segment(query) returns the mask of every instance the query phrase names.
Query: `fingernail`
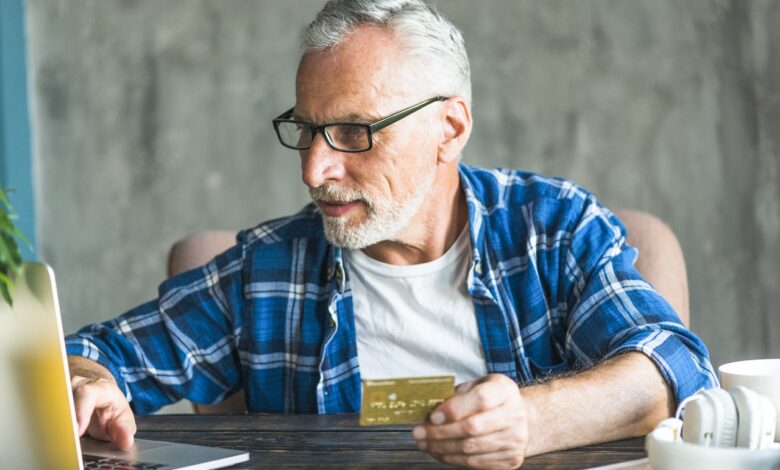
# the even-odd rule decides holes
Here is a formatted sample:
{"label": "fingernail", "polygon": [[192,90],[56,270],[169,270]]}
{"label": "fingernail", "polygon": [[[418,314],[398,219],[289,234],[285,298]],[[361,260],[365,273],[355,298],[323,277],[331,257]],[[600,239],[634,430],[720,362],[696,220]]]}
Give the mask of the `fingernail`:
{"label": "fingernail", "polygon": [[445,417],[443,413],[439,411],[435,411],[437,412],[432,413],[430,417],[430,420],[433,424],[438,425],[444,423],[445,419]]}
{"label": "fingernail", "polygon": [[413,436],[415,439],[420,440],[425,439],[426,433],[424,427],[420,426],[416,426],[413,430]]}

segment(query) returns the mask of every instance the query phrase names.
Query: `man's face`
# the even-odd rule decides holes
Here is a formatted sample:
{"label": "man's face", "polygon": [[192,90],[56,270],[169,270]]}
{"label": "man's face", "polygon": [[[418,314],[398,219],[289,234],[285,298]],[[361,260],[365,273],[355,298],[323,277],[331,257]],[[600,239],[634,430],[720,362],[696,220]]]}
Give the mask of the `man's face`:
{"label": "man's face", "polygon": [[[373,148],[366,152],[353,154],[336,151],[329,147],[321,134],[317,135],[310,149],[301,151],[302,178],[323,215],[326,235],[331,243],[350,248],[364,248],[385,240],[400,241],[400,233],[414,224],[425,223],[415,219],[434,182],[437,158],[437,115],[438,105],[434,104],[405,118],[373,135]],[[361,27],[343,43],[332,49],[304,56],[299,67],[296,85],[295,118],[315,123],[352,122],[371,123],[429,97],[415,93],[411,71],[403,52],[389,31],[374,27]]]}

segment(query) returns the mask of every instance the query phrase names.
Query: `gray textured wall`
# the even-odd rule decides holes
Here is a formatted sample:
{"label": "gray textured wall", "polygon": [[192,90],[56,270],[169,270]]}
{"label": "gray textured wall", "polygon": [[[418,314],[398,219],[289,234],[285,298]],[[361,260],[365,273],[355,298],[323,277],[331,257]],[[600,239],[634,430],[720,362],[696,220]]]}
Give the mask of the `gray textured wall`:
{"label": "gray textured wall", "polygon": [[[572,178],[595,192],[608,206],[642,208],[663,217],[679,235],[689,266],[693,328],[709,343],[716,364],[739,358],[780,355],[780,0],[497,1],[440,1],[443,10],[463,29],[473,66],[475,130],[464,160],[481,165],[518,167]],[[153,296],[164,274],[165,253],[172,242],[186,233],[205,228],[238,228],[291,212],[308,202],[300,180],[297,156],[278,145],[269,120],[292,104],[298,35],[322,3],[318,1],[234,1],[28,0],[29,63],[39,206],[40,253],[58,272],[66,329],[111,317]]]}

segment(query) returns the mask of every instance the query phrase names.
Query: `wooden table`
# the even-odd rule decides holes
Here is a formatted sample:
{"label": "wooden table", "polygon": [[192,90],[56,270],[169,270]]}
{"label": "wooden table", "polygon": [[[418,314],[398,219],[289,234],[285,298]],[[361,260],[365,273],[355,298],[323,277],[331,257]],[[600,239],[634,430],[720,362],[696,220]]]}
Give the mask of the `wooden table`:
{"label": "wooden table", "polygon": [[[273,468],[282,466],[304,468],[320,467],[365,468],[422,468],[443,466],[425,454],[418,451],[410,432],[412,426],[359,427],[357,415],[284,415],[255,414],[251,415],[160,415],[137,418],[139,438],[224,447],[251,451],[250,461],[235,468]],[[541,455],[528,459],[522,468],[583,468],[637,459],[645,457],[642,437]]]}

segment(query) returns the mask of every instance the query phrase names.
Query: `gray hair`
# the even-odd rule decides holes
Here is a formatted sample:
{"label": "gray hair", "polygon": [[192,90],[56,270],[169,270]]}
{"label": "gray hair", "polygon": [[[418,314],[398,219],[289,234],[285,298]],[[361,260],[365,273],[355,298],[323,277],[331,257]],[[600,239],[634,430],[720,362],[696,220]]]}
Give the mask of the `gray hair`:
{"label": "gray hair", "polygon": [[342,43],[357,27],[368,24],[387,27],[403,41],[407,50],[417,61],[417,74],[421,80],[421,86],[428,88],[435,94],[445,96],[463,96],[471,104],[471,89],[470,66],[462,35],[458,29],[433,6],[423,0],[330,0],[317,15],[304,32],[302,43],[302,54],[321,51]]}

